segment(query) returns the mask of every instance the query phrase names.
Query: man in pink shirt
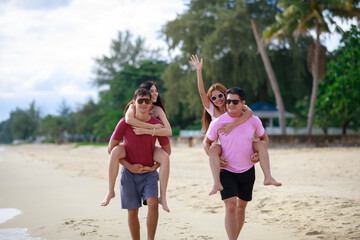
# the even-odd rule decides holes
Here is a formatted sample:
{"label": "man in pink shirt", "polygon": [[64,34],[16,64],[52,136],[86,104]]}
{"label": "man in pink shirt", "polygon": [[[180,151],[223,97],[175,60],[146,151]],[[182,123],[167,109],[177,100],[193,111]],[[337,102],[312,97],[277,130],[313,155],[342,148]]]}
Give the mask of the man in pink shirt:
{"label": "man in pink shirt", "polygon": [[[222,187],[221,196],[226,208],[225,219],[225,227],[229,239],[233,240],[237,239],[239,235],[245,220],[245,211],[248,201],[251,201],[255,175],[254,163],[250,160],[253,153],[252,143],[254,134],[258,136],[260,140],[265,141],[268,145],[268,138],[259,118],[255,116],[250,117],[248,120],[234,128],[228,135],[219,134],[219,130],[224,124],[232,122],[239,118],[242,113],[242,108],[245,104],[246,93],[239,87],[234,87],[227,90],[226,94],[227,96],[226,102],[227,112],[222,115],[210,124],[204,144],[205,151],[208,152],[210,147],[213,142],[219,139],[222,147],[222,157],[227,160],[228,165],[220,170],[220,176],[214,177],[216,184]],[[220,162],[219,155],[210,156],[210,162]]]}
{"label": "man in pink shirt", "polygon": [[[158,220],[158,172],[154,170],[159,166],[154,164],[153,153],[157,136],[151,135],[136,135],[132,127],[126,123],[123,117],[117,125],[113,133],[109,143],[109,148],[112,149],[123,140],[126,151],[126,160],[121,158],[120,162],[123,166],[121,173],[120,185],[121,203],[122,208],[128,210],[128,223],[132,239],[140,239],[140,225],[138,217],[138,211],[142,204],[148,205],[147,226],[148,239],[154,239]],[[134,95],[134,99],[136,111],[135,116],[138,120],[153,124],[163,124],[160,120],[150,115],[149,111],[151,104],[151,93],[147,89],[139,88]],[[170,141],[168,137],[157,137],[162,148],[170,155],[171,151],[170,145]]]}

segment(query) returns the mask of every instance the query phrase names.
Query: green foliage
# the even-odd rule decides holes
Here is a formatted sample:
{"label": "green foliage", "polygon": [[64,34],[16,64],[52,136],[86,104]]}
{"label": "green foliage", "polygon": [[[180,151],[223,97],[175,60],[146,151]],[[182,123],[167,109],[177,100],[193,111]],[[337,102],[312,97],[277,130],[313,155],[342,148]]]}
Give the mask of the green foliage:
{"label": "green foliage", "polygon": [[0,143],[4,144],[5,143],[12,143],[13,139],[11,128],[11,120],[9,119],[0,123]]}
{"label": "green foliage", "polygon": [[43,135],[44,135],[53,140],[57,143],[61,143],[65,141],[63,133],[68,129],[69,123],[69,119],[66,118],[62,116],[56,116],[48,115],[42,119],[39,132]]}
{"label": "green foliage", "polygon": [[360,28],[356,26],[352,25],[351,30],[345,33],[341,41],[343,45],[337,50],[338,58],[334,61],[330,61],[327,65],[327,70],[324,81],[319,85],[318,98],[316,105],[317,123],[325,129],[330,126],[337,126],[342,127],[344,135],[348,126],[359,127],[360,105]]}
{"label": "green foliage", "polygon": [[101,139],[108,139],[113,131],[117,123],[123,116],[123,112],[127,104],[133,98],[134,92],[138,87],[142,83],[149,80],[156,82],[158,86],[161,95],[164,91],[163,84],[160,77],[166,67],[166,63],[161,60],[157,50],[148,50],[145,45],[145,40],[139,37],[133,42],[131,32],[119,33],[117,39],[112,40],[110,48],[110,56],[104,56],[96,60],[95,72],[96,76],[94,84],[100,88],[100,99],[98,105],[98,120],[94,125],[93,133]]}
{"label": "green foliage", "polygon": [[97,105],[91,98],[88,102],[83,105],[72,115],[75,123],[76,123],[75,128],[75,133],[77,134],[84,135],[82,140],[89,141],[94,141],[96,137],[94,133],[95,125],[100,119],[99,110],[99,105]]}
{"label": "green foliage", "polygon": [[[280,13],[276,15],[276,22],[268,26],[263,33],[263,38],[269,42],[274,39],[282,40],[289,36],[294,36],[296,37],[309,35],[310,31],[315,31],[316,37],[316,41],[314,41],[314,47],[309,47],[309,70],[313,76],[313,85],[308,114],[307,129],[307,133],[310,135],[314,118],[314,111],[316,100],[319,80],[322,79],[324,62],[324,58],[321,53],[320,35],[323,33],[330,33],[329,25],[336,24],[333,17],[338,17],[344,20],[356,17],[360,20],[360,9],[358,8],[359,0],[345,0],[341,1],[333,0],[310,0],[306,1],[300,0],[279,0],[279,6],[283,9]],[[336,25],[336,30],[339,31],[340,27]]]}
{"label": "green foliage", "polygon": [[[162,31],[165,36],[170,49],[180,48],[181,55],[168,65],[162,78],[168,91],[165,96],[166,105],[169,110],[171,125],[191,124],[195,119],[200,119],[203,109],[197,89],[196,73],[188,62],[191,54],[197,54],[204,59],[203,74],[205,89],[215,82],[219,82],[228,87],[239,86],[247,91],[247,104],[251,105],[259,101],[264,101],[275,104],[275,100],[261,57],[258,53],[257,46],[252,32],[250,20],[256,18],[260,31],[274,21],[275,16],[280,10],[277,6],[277,1],[260,0],[256,1],[237,0],[233,1],[213,1],[199,0],[189,2],[189,9],[174,20],[169,22],[163,27]],[[308,38],[301,38],[296,42],[290,38],[286,43],[274,46],[269,49],[268,53],[276,74],[285,105],[286,110],[293,111],[296,101],[302,98],[311,91],[311,75],[306,71],[306,50],[311,42]]]}
{"label": "green foliage", "polygon": [[25,110],[23,110],[18,108],[14,111],[10,113],[10,127],[13,139],[28,140],[26,139],[34,138],[35,136],[35,132],[37,128],[40,118],[40,114],[39,110],[37,110],[35,106],[35,102],[33,101],[30,105],[29,109]]}

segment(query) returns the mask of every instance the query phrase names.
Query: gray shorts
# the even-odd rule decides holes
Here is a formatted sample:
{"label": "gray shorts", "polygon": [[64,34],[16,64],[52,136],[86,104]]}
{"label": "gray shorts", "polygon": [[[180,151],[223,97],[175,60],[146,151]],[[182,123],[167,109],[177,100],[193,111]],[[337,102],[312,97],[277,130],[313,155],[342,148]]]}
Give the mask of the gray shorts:
{"label": "gray shorts", "polygon": [[147,205],[146,200],[151,197],[155,197],[158,198],[158,172],[156,171],[148,173],[140,174],[136,174],[131,172],[124,167],[122,167],[121,172],[120,184],[121,204],[122,209],[139,209],[142,205],[142,200],[144,205]]}

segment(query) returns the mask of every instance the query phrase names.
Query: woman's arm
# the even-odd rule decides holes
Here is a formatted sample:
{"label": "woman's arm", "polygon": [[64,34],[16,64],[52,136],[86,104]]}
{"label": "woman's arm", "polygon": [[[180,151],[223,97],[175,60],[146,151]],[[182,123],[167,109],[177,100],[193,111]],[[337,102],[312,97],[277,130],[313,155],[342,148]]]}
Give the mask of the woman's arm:
{"label": "woman's arm", "polygon": [[164,126],[163,128],[157,129],[155,135],[158,136],[172,136],[172,131],[171,126],[164,111],[161,107],[157,107],[156,110],[156,117],[157,117],[163,122]]}
{"label": "woman's arm", "polygon": [[192,60],[188,62],[191,64],[195,67],[197,74],[197,82],[199,94],[201,98],[203,106],[208,109],[209,109],[210,105],[210,101],[206,94],[204,86],[202,76],[202,72],[203,60],[201,57],[200,63],[197,55],[191,55],[193,56],[189,58]]}
{"label": "woman's arm", "polygon": [[136,135],[140,135],[145,134],[157,136],[170,136],[172,135],[172,131],[171,126],[167,118],[165,113],[161,107],[157,107],[156,110],[156,114],[158,118],[162,121],[164,125],[162,128],[158,129],[157,129],[153,127],[151,129],[139,127],[133,127],[134,131]]}
{"label": "woman's arm", "polygon": [[219,131],[220,134],[225,135],[229,134],[233,129],[235,127],[241,124],[250,118],[253,114],[252,110],[246,105],[244,105],[242,109],[243,112],[241,116],[233,122],[232,123],[224,124],[220,130]]}
{"label": "woman's arm", "polygon": [[125,115],[125,122],[129,125],[140,128],[151,129],[151,130],[155,128],[155,129],[159,129],[164,127],[160,124],[152,124],[141,121],[135,118],[135,110],[136,112],[135,106],[132,104],[131,104]]}

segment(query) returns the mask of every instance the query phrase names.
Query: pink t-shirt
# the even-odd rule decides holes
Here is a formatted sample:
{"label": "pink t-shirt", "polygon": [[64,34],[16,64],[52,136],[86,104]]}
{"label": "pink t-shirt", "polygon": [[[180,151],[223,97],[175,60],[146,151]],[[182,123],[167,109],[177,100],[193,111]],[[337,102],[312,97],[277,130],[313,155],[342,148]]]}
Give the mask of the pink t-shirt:
{"label": "pink t-shirt", "polygon": [[229,117],[228,113],[225,113],[215,120],[210,123],[209,129],[207,133],[207,137],[212,141],[214,141],[219,138],[221,143],[222,151],[222,156],[228,160],[228,166],[223,168],[231,172],[237,173],[241,173],[246,171],[250,169],[254,164],[251,160],[251,156],[253,153],[252,145],[253,139],[253,135],[260,137],[265,133],[265,131],[259,118],[255,116],[250,117],[247,121],[237,126],[227,135],[222,135],[217,132],[224,124],[234,122],[237,118]]}
{"label": "pink t-shirt", "polygon": [[[151,166],[154,164],[153,155],[154,147],[155,149],[156,136],[146,135],[148,134],[138,135],[135,134],[132,127],[126,123],[123,117],[118,123],[111,137],[113,140],[119,141],[124,140],[124,144],[126,151],[126,159],[129,163],[134,164],[141,164],[144,166]],[[158,139],[161,146],[164,146],[170,143],[169,137],[158,137]],[[155,124],[162,123],[160,120],[152,116],[150,120],[146,123]]]}

